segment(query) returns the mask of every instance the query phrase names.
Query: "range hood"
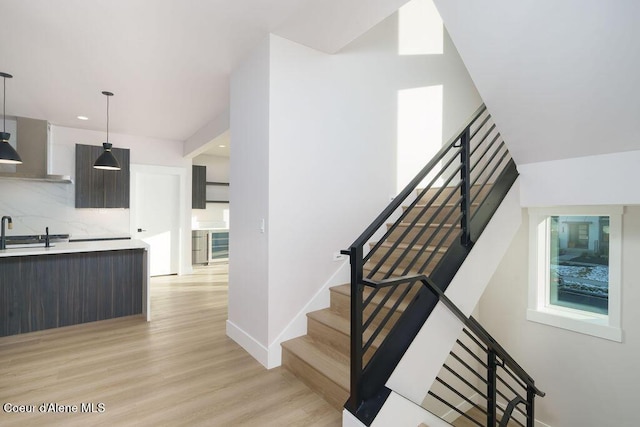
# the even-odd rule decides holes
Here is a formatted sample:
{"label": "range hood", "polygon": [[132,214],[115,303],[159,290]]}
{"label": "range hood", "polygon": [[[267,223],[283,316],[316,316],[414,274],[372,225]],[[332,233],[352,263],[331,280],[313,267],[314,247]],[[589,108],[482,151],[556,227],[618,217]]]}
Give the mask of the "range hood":
{"label": "range hood", "polygon": [[52,175],[48,173],[49,157],[49,137],[50,125],[46,120],[42,120],[20,117],[15,118],[15,132],[12,132],[12,139],[15,143],[16,149],[19,153],[23,163],[16,165],[3,165],[0,169],[0,178],[11,178],[16,179],[71,183],[70,177],[65,175]]}

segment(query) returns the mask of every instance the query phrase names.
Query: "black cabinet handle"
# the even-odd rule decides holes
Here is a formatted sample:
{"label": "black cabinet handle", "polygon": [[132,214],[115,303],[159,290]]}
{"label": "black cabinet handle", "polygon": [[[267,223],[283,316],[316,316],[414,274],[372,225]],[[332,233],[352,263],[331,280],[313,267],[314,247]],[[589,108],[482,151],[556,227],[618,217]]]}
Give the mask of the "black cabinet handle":
{"label": "black cabinet handle", "polygon": [[137,232],[143,232],[148,230],[140,228],[139,228],[138,227]]}

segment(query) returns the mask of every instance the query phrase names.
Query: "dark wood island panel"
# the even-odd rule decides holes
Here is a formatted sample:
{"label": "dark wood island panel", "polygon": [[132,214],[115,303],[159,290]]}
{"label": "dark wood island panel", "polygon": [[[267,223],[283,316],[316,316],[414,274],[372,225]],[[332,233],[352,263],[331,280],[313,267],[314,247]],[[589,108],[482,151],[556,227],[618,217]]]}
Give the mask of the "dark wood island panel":
{"label": "dark wood island panel", "polygon": [[0,336],[4,336],[143,313],[143,297],[147,279],[147,255],[144,249],[121,250],[4,257],[0,259]]}

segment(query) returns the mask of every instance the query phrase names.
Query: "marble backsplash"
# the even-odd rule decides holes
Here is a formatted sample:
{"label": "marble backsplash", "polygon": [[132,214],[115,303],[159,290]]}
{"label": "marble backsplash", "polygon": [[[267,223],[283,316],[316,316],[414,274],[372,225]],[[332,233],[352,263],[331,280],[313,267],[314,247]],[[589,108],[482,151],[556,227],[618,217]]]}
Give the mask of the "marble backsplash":
{"label": "marble backsplash", "polygon": [[75,188],[73,184],[65,183],[58,183],[0,178],[0,216],[8,215],[12,217],[13,229],[7,231],[7,235],[44,234],[45,228],[49,227],[49,234],[69,234],[72,238],[102,236],[128,236],[130,232],[130,216],[129,209],[75,209]]}

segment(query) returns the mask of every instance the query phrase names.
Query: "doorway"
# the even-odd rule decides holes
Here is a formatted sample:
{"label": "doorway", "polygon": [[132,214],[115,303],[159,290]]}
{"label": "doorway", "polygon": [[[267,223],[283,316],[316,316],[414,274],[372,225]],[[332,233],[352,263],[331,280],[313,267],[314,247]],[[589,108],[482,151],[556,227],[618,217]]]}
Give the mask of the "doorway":
{"label": "doorway", "polygon": [[140,165],[131,165],[131,234],[133,238],[142,240],[150,245],[149,274],[153,276],[180,274],[182,255],[185,251],[182,242],[181,226],[184,215],[183,203],[181,195],[184,184],[186,172],[180,168]]}

